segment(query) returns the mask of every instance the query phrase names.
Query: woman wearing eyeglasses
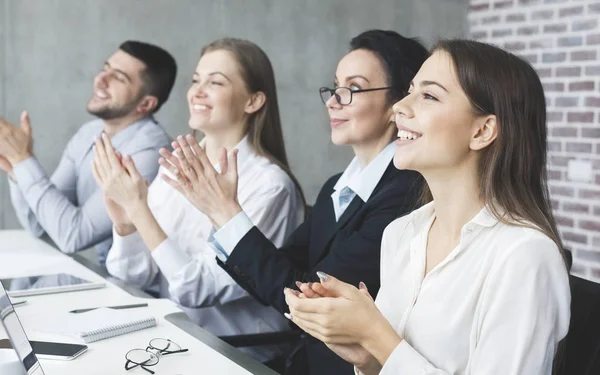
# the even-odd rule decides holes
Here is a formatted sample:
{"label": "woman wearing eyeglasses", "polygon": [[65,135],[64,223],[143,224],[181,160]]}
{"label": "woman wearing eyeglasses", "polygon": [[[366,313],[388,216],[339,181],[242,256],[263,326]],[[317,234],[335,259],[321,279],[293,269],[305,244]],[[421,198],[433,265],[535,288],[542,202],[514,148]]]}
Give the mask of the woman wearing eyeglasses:
{"label": "woman wearing eyeglasses", "polygon": [[[282,291],[284,287],[294,287],[296,281],[311,282],[317,281],[316,271],[323,271],[353,285],[363,280],[375,294],[379,286],[380,246],[383,230],[390,222],[414,209],[422,179],[416,172],[395,170],[392,160],[394,155],[396,134],[392,104],[403,97],[411,79],[428,56],[426,49],[415,40],[405,38],[392,31],[370,30],[352,39],[349,52],[339,62],[335,77],[334,88],[320,88],[320,95],[329,112],[333,144],[353,146],[355,157],[343,173],[333,176],[324,184],[309,217],[290,237],[286,245],[279,249],[261,233],[237,202],[235,192],[236,172],[233,167],[221,175],[213,170],[200,148],[184,140],[180,145],[184,157],[177,157],[163,150],[161,164],[175,175],[176,180],[166,179],[215,223],[215,238],[222,267],[243,287],[264,303],[272,306],[283,314],[288,310]],[[292,367],[297,374],[339,374],[352,373],[352,366],[341,359],[323,344],[311,337],[301,344],[308,361],[295,361]],[[234,151],[229,160],[230,165],[236,166]]]}

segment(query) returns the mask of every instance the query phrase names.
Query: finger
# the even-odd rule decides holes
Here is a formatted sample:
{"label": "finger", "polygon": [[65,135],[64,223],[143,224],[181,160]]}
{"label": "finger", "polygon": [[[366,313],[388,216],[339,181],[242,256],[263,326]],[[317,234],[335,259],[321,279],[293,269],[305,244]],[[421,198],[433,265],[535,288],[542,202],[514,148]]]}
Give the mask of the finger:
{"label": "finger", "polygon": [[223,147],[220,151],[219,160],[219,164],[221,171],[220,173],[223,175],[226,175],[228,170],[228,160],[227,149]]}
{"label": "finger", "polygon": [[372,296],[371,296],[365,283],[361,281],[359,284],[359,290],[362,294],[366,296],[373,302],[374,302],[374,300]]}
{"label": "finger", "polygon": [[180,173],[179,169],[165,159],[161,157],[160,159],[159,157],[159,164],[164,168],[176,179],[180,178]]}
{"label": "finger", "polygon": [[124,166],[128,173],[133,179],[135,181],[143,180],[142,179],[142,178],[136,167],[134,162],[130,155],[125,155],[123,158],[123,162]]}
{"label": "finger", "polygon": [[310,287],[313,291],[322,297],[335,297],[335,295],[329,291],[320,283],[311,283]]}
{"label": "finger", "polygon": [[27,111],[22,111],[20,118],[20,122],[21,128],[29,137],[31,134],[31,128],[29,115]]}
{"label": "finger", "polygon": [[319,295],[314,292],[311,288],[311,287],[310,283],[302,283],[298,281],[296,283],[297,286],[304,295],[308,298],[316,298],[320,297]]}
{"label": "finger", "polygon": [[237,163],[238,149],[234,149],[233,151],[229,153],[228,167],[229,169],[228,171],[231,176],[235,176],[236,180],[238,176]]}
{"label": "finger", "polygon": [[323,272],[318,271],[317,274],[319,278],[321,283],[333,296],[338,297],[349,297],[353,295],[358,289],[352,285],[345,283],[334,277]]}
{"label": "finger", "polygon": [[314,313],[325,313],[329,307],[328,307],[335,298],[331,298],[327,297],[323,298],[303,299],[299,298],[299,296],[293,292],[299,293],[290,289],[286,288],[284,291],[286,303],[288,304],[289,308],[299,312]]}
{"label": "finger", "polygon": [[193,145],[194,144],[195,146],[193,147],[193,151],[195,154],[196,159],[199,163],[203,171],[212,169],[214,172],[214,168],[212,164],[206,155],[206,153],[204,149],[197,144],[194,139]]}
{"label": "finger", "polygon": [[180,148],[179,143],[176,141],[172,141],[172,143],[171,144],[173,149],[175,150],[179,148]]}
{"label": "finger", "polygon": [[356,340],[351,337],[343,335],[339,335],[332,332],[318,323],[311,320],[307,320],[302,317],[295,315],[295,313],[291,313],[287,315],[289,315],[292,321],[304,331],[314,337],[323,342],[330,344],[347,344],[356,342]]}
{"label": "finger", "polygon": [[160,177],[167,183],[176,190],[180,193],[185,196],[185,193],[181,185],[178,181],[171,178],[165,174],[161,173]]}
{"label": "finger", "polygon": [[98,170],[104,177],[107,172],[111,170],[110,164],[108,160],[103,142],[96,136],[94,142],[95,143],[94,147],[95,159],[98,165]]}
{"label": "finger", "polygon": [[98,171],[97,163],[94,161],[93,160],[91,164],[92,166],[92,170],[93,176],[96,182],[99,187],[102,187],[103,183],[103,180]]}
{"label": "finger", "polygon": [[171,152],[165,148],[160,148],[159,153],[166,161],[170,163],[175,167],[180,169],[181,168],[181,164],[178,158]]}
{"label": "finger", "polygon": [[116,168],[121,166],[121,164],[116,155],[116,153],[108,137],[104,132],[102,135],[102,140],[105,148],[105,152],[107,156],[107,158],[111,165]]}
{"label": "finger", "polygon": [[178,141],[180,144],[180,149],[190,165],[194,170],[194,172],[198,173],[202,173],[203,169],[204,169],[200,162],[199,162],[197,157],[192,149],[192,144],[196,143],[194,139],[190,144],[188,141],[188,137],[179,136]]}
{"label": "finger", "polygon": [[188,179],[192,180],[196,180],[198,175],[202,174],[202,169],[198,164],[198,172],[192,164],[193,159],[194,161],[194,156],[185,139],[181,136],[178,136],[178,141],[181,147],[175,151],[175,155],[178,159],[180,163],[182,172]]}

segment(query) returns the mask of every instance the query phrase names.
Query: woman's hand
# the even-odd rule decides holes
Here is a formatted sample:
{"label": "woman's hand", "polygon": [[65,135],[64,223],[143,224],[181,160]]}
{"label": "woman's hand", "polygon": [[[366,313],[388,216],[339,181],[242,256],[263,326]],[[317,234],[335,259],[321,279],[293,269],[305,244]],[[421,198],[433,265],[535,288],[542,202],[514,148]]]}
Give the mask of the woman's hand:
{"label": "woman's hand", "polygon": [[121,207],[130,220],[134,213],[141,207],[147,206],[147,198],[148,190],[147,183],[137,170],[131,157],[127,155],[121,159],[114,150],[107,136],[103,133],[102,140],[96,137],[94,150],[95,156],[92,169],[95,178],[98,184],[104,193],[112,202],[109,202],[117,219],[123,219],[120,221],[125,222],[123,213],[117,209],[117,205]]}
{"label": "woman's hand", "polygon": [[[320,296],[312,299],[286,288],[284,291],[290,311],[289,318],[302,329],[314,337],[329,345],[347,345],[343,348],[335,348],[340,350],[340,355],[360,367],[366,365],[359,360],[365,358],[367,354],[350,345],[359,345],[375,356],[380,363],[384,363],[394,349],[402,340],[379,311],[363,283],[359,289],[349,284],[344,283],[328,275],[322,275],[321,284],[325,291],[313,284],[310,289]],[[301,285],[300,290],[306,289],[306,285]],[[330,297],[319,297],[325,294]]]}
{"label": "woman's hand", "polygon": [[192,204],[209,217],[217,230],[242,211],[237,199],[238,176],[237,169],[237,150],[233,150],[228,156],[226,149],[222,149],[219,163],[222,173],[217,172],[210,162],[205,152],[199,145],[192,135],[179,136],[174,144],[174,153],[170,152],[164,148],[160,150],[161,158],[158,162],[173,175],[174,179],[164,174],[160,175],[163,179],[187,198]]}
{"label": "woman's hand", "polygon": [[[364,348],[358,344],[340,344],[326,343],[329,349],[346,361],[354,365],[366,374],[375,373],[379,373],[381,367],[374,357]],[[306,283],[296,282],[296,285],[300,291],[300,293],[293,291],[291,292],[300,298],[312,298],[335,297],[337,296],[336,290],[328,290],[322,283]],[[358,289],[372,300],[365,284],[361,282]],[[324,278],[328,278],[327,275],[321,274]]]}

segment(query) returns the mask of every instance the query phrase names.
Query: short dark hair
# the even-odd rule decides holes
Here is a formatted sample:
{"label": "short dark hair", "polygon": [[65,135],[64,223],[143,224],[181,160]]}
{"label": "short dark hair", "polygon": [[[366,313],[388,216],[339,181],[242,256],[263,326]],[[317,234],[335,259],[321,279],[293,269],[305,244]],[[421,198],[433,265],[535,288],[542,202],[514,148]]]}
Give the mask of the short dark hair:
{"label": "short dark hair", "polygon": [[428,51],[416,38],[407,38],[394,31],[374,29],[363,32],[350,41],[350,51],[362,49],[372,52],[378,57],[382,64],[387,77],[387,85],[393,88],[388,91],[388,102],[393,103],[400,100],[406,96],[410,83],[424,62],[430,56]]}
{"label": "short dark hair", "polygon": [[177,65],[175,60],[171,54],[165,50],[155,45],[138,41],[129,40],[120,45],[119,49],[141,61],[145,64],[146,68],[142,73],[142,81],[143,89],[145,94],[157,97],[158,101],[157,105],[153,112],[157,112],[160,108],[167,100],[174,84],[177,71]]}

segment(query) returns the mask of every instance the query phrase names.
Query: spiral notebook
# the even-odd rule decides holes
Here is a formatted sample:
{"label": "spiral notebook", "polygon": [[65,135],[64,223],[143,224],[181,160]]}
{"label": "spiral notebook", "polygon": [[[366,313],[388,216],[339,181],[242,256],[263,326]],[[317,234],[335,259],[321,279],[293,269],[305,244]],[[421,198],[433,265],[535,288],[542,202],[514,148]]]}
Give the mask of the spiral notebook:
{"label": "spiral notebook", "polygon": [[157,320],[152,316],[140,314],[138,310],[116,310],[108,308],[101,308],[87,312],[78,314],[63,314],[58,316],[50,317],[42,324],[33,328],[41,333],[61,335],[78,339],[87,344],[93,342],[117,336],[152,327],[157,325]]}

